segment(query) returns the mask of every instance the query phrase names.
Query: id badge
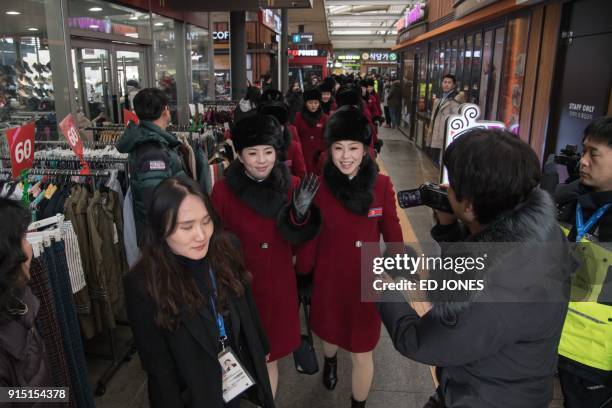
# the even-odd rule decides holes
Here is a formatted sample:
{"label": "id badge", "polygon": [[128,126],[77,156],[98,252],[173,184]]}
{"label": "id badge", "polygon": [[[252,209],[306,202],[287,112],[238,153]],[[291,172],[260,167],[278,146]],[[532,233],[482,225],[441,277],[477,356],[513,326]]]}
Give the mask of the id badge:
{"label": "id badge", "polygon": [[218,356],[218,360],[221,366],[222,372],[222,384],[223,398],[225,403],[229,403],[229,402],[255,384],[254,380],[242,366],[236,355],[233,352],[230,347],[226,347]]}

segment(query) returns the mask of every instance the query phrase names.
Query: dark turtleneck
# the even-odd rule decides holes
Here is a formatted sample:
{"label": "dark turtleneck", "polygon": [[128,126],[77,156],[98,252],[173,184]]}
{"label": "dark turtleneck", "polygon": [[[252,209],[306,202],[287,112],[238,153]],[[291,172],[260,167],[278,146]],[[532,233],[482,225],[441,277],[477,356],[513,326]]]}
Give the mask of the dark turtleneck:
{"label": "dark turtleneck", "polygon": [[310,127],[315,127],[321,118],[322,114],[324,114],[320,106],[317,111],[313,112],[312,112],[305,107],[304,107],[302,111],[302,116],[307,123]]}
{"label": "dark turtleneck", "polygon": [[209,265],[207,257],[197,260],[178,255],[175,255],[177,262],[191,273],[202,296],[208,298],[211,291],[209,272]]}

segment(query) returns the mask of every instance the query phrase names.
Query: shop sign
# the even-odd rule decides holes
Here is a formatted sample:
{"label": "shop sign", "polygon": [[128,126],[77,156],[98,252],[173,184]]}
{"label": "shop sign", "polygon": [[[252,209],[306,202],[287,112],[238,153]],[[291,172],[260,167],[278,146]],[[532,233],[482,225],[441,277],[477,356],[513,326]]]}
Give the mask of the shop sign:
{"label": "shop sign", "polygon": [[319,50],[315,49],[309,50],[301,50],[289,49],[288,51],[288,55],[292,57],[322,57],[327,56],[327,51],[325,50]]}
{"label": "shop sign", "polygon": [[314,33],[292,33],[291,36],[291,40],[293,44],[313,44],[314,42]]}
{"label": "shop sign", "polygon": [[260,23],[274,31],[280,34],[281,30],[281,22],[280,18],[276,19],[273,10],[269,9],[260,9],[258,15]]}
{"label": "shop sign", "polygon": [[370,53],[364,52],[361,57],[363,61],[382,62],[397,62],[397,54],[392,52],[391,53],[387,52],[372,52]]}
{"label": "shop sign", "polygon": [[34,160],[34,149],[35,127],[34,123],[30,123],[20,127],[7,130],[6,135],[10,151],[12,175],[15,178],[19,177],[22,171],[32,168]]}
{"label": "shop sign", "polygon": [[78,158],[79,158],[82,166],[81,175],[89,174],[89,168],[88,163],[84,160],[83,151],[83,143],[80,136],[79,132],[75,124],[72,114],[68,114],[59,124],[59,127],[61,130],[70,147]]}
{"label": "shop sign", "polygon": [[110,34],[112,31],[112,24],[109,19],[104,20],[87,17],[70,17],[68,20],[69,27],[79,29],[85,30],[105,33]]}
{"label": "shop sign", "polygon": [[214,41],[226,41],[229,39],[230,35],[229,31],[214,31],[212,36]]}
{"label": "shop sign", "polygon": [[426,17],[425,10],[425,4],[417,4],[412,7],[406,10],[404,17],[400,18],[396,24],[396,28],[398,32],[405,28],[407,28],[418,23],[422,22]]}
{"label": "shop sign", "polygon": [[343,54],[337,56],[337,59],[341,61],[359,61],[361,58],[361,56],[357,54]]}

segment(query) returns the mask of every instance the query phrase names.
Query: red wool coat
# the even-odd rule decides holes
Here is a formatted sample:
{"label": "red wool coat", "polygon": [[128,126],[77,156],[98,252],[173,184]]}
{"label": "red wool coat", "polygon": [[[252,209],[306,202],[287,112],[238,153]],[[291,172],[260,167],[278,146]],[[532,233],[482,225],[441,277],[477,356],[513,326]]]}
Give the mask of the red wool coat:
{"label": "red wool coat", "polygon": [[334,195],[330,186],[324,180],[314,201],[322,213],[323,225],[319,236],[299,248],[296,268],[299,273],[314,272],[310,321],[313,332],[326,342],[337,345],[351,352],[368,352],[375,348],[379,339],[381,322],[374,303],[361,303],[361,252],[360,243],[379,242],[381,233],[385,242],[403,242],[403,237],[396,211],[395,193],[389,177],[378,173],[373,189],[374,200],[368,207],[379,210],[370,215],[358,215],[346,208]]}
{"label": "red wool coat", "polygon": [[[254,298],[262,323],[270,344],[270,361],[276,360],[294,351],[300,345],[300,329],[296,281],[292,257],[292,246],[279,232],[276,218],[265,218],[236,196],[225,179],[215,183],[211,196],[214,207],[220,216],[226,229],[236,235],[240,241],[244,255],[246,267],[253,275],[252,287]],[[292,177],[292,187],[289,195],[300,182],[296,177]]]}
{"label": "red wool coat", "polygon": [[292,139],[291,144],[287,152],[287,159],[286,164],[289,168],[292,175],[301,178],[306,174],[306,166],[302,149],[297,130],[294,125],[287,125],[291,133]]}
{"label": "red wool coat", "polygon": [[367,102],[367,106],[372,118],[380,117],[384,116],[383,115],[381,107],[380,100],[377,93],[373,92],[373,93],[369,95],[369,98]]}
{"label": "red wool coat", "polygon": [[317,168],[318,157],[321,152],[325,150],[324,133],[325,126],[328,119],[327,115],[323,113],[315,127],[311,127],[302,116],[302,112],[298,112],[293,123],[297,130],[302,147],[304,158],[306,165],[307,172],[312,172],[317,173],[318,167]]}

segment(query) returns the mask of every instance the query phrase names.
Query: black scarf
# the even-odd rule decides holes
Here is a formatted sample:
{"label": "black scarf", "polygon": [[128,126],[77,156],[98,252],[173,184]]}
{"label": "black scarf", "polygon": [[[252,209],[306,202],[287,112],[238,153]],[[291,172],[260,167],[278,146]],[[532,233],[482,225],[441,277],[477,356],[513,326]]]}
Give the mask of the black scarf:
{"label": "black scarf", "polygon": [[358,215],[367,215],[371,204],[374,199],[373,190],[378,173],[378,169],[376,164],[367,153],[363,159],[358,172],[351,180],[339,170],[333,163],[330,156],[325,165],[323,172],[323,177],[326,183],[336,198],[350,211]]}
{"label": "black scarf", "polygon": [[316,127],[316,126],[320,119],[323,113],[321,107],[316,111],[314,113],[309,111],[305,106],[302,110],[302,116],[307,123],[310,127]]}
{"label": "black scarf", "polygon": [[291,184],[291,178],[287,166],[283,163],[277,160],[269,176],[264,181],[258,181],[253,179],[247,175],[244,166],[239,160],[235,160],[227,169],[225,175],[225,179],[231,191],[242,201],[264,218],[275,218],[283,207],[288,203],[288,199],[287,195]]}
{"label": "black scarf", "polygon": [[332,107],[334,102],[334,98],[332,97],[327,101],[329,102],[321,102],[321,105],[323,113],[328,114],[330,113]]}

